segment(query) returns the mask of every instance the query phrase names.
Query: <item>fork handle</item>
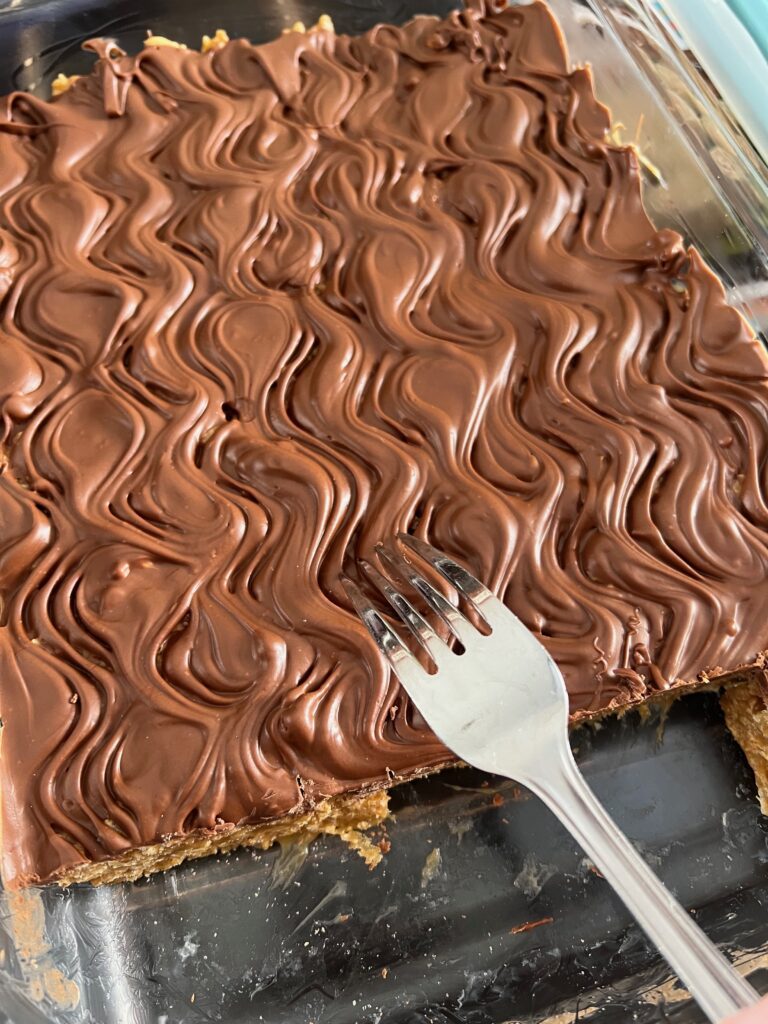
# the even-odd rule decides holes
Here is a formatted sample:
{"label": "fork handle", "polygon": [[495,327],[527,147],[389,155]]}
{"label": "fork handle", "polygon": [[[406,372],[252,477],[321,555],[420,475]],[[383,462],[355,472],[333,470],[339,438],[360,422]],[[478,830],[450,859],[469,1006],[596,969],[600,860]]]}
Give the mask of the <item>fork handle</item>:
{"label": "fork handle", "polygon": [[736,971],[647,865],[599,802],[582,777],[569,748],[558,758],[553,758],[546,776],[537,780],[521,780],[546,803],[587,853],[693,996],[712,1024],[716,1024],[738,1011],[756,1005],[758,994]]}

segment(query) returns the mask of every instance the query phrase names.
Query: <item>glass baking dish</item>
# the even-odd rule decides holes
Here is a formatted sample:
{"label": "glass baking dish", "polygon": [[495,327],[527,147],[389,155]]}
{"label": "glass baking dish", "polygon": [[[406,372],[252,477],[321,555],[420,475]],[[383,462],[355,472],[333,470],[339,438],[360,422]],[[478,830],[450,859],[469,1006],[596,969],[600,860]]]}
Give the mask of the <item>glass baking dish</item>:
{"label": "glass baking dish", "polygon": [[[389,853],[373,873],[336,839],[320,839],[307,850],[299,846],[197,861],[133,885],[34,891],[21,897],[0,896],[0,1022],[82,1024],[194,1024],[198,1022],[322,1024],[500,1024],[504,1022],[699,1022],[704,1021],[603,881],[543,807],[514,786],[469,770],[455,769],[394,790]],[[618,138],[637,141],[646,172],[645,201],[657,225],[676,228],[699,248],[757,331],[768,327],[768,197],[759,160],[688,54],[678,48],[644,0],[552,0],[575,63],[592,63],[598,96],[612,108]],[[681,699],[664,721],[633,716],[574,734],[573,742],[585,774],[625,830],[711,935],[725,946],[759,990],[768,992],[768,822],[760,816],[750,770],[724,726],[717,700],[712,694]],[[106,34],[134,53],[148,29],[194,46],[218,27],[262,42],[297,20],[313,23],[321,12],[331,14],[339,32],[360,32],[379,20],[401,22],[416,13],[442,13],[454,5],[441,0],[246,0],[117,0],[107,6],[90,0],[0,0],[0,93],[19,88],[48,96],[54,74],[87,72],[93,58],[79,49],[83,39]]]}

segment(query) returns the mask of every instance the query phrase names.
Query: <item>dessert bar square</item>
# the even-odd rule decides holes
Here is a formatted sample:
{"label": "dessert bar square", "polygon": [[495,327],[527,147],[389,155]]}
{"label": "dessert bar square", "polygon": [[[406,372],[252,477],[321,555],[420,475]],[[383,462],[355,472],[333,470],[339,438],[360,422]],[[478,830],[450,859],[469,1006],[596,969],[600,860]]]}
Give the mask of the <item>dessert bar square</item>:
{"label": "dessert bar square", "polygon": [[699,255],[671,230],[656,230],[643,211],[637,153],[608,141],[609,112],[596,100],[588,68],[570,69],[559,29],[544,4],[508,8],[476,2],[442,20],[424,16],[349,39],[324,22],[259,46],[219,35],[203,54],[153,39],[135,58],[97,40],[94,73],[63,84],[50,103],[16,92],[0,106],[0,654],[2,870],[5,883],[128,879],[215,850],[325,828],[348,835],[386,814],[385,788],[452,760],[409,704],[350,608],[338,578],[399,530],[417,534],[467,564],[540,636],[566,675],[574,724],[707,685],[758,679],[768,641],[768,363],[757,341]]}

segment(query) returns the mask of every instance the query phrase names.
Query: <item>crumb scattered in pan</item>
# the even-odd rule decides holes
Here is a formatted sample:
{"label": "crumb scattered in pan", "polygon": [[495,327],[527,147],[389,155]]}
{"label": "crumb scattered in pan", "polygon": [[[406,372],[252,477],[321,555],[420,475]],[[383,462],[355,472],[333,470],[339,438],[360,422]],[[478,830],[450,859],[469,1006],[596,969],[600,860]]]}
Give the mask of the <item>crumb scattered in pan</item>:
{"label": "crumb scattered in pan", "polygon": [[544,885],[558,870],[555,866],[541,862],[540,863],[533,854],[529,853],[525,856],[522,868],[514,880],[513,885],[531,899],[539,895]]}
{"label": "crumb scattered in pan", "polygon": [[472,830],[472,821],[467,819],[463,819],[455,822],[449,822],[448,827],[450,832],[457,837],[457,841],[460,845],[464,835]]}
{"label": "crumb scattered in pan", "polygon": [[195,933],[190,933],[185,935],[183,945],[178,950],[178,956],[182,961],[186,961],[197,954],[199,947],[199,943],[194,940]]}
{"label": "crumb scattered in pan", "polygon": [[45,925],[45,914],[40,891],[33,888],[1,894],[0,918],[10,925],[10,930],[23,976],[26,993],[33,1002],[40,1003],[46,1000],[59,1010],[73,1010],[81,1000],[79,986],[54,965]]}
{"label": "crumb scattered in pan", "polygon": [[515,935],[527,932],[535,929],[541,926],[553,923],[554,918],[550,916],[533,921],[527,922],[509,929],[509,934]]}
{"label": "crumb scattered in pan", "polygon": [[440,872],[442,867],[442,855],[439,847],[435,847],[429,853],[426,858],[421,874],[421,888],[425,890],[428,886]]}
{"label": "crumb scattered in pan", "polygon": [[640,995],[643,1003],[664,1008],[671,1004],[689,1001],[691,996],[676,978],[671,978]]}
{"label": "crumb scattered in pan", "polygon": [[366,834],[355,829],[349,829],[338,833],[343,842],[360,855],[371,870],[379,864],[385,851],[381,848],[381,844],[376,844]]}
{"label": "crumb scattered in pan", "polygon": [[583,857],[580,863],[580,866],[585,872],[593,875],[599,878],[604,878],[604,875],[588,857]]}

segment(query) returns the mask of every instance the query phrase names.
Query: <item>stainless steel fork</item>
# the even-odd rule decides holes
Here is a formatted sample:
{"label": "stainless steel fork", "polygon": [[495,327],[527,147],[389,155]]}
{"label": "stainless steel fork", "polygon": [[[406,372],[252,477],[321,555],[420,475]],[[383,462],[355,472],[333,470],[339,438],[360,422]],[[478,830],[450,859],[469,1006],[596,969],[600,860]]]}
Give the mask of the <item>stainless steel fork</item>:
{"label": "stainless steel fork", "polygon": [[588,787],[574,761],[568,738],[568,697],[562,675],[542,645],[512,612],[467,570],[418,538],[399,534],[400,543],[430,565],[466,599],[489,627],[485,636],[425,578],[411,558],[403,558],[394,547],[376,549],[392,578],[407,583],[444,622],[464,650],[459,654],[450,647],[395,585],[369,563],[361,563],[364,571],[428,654],[438,672],[430,675],[355,583],[346,577],[342,580],[352,603],[397,676],[432,730],[460,759],[483,770],[511,778],[525,785],[545,802],[584,849],[694,997],[712,1023],[757,1003],[757,994],[737,972],[649,868]]}

